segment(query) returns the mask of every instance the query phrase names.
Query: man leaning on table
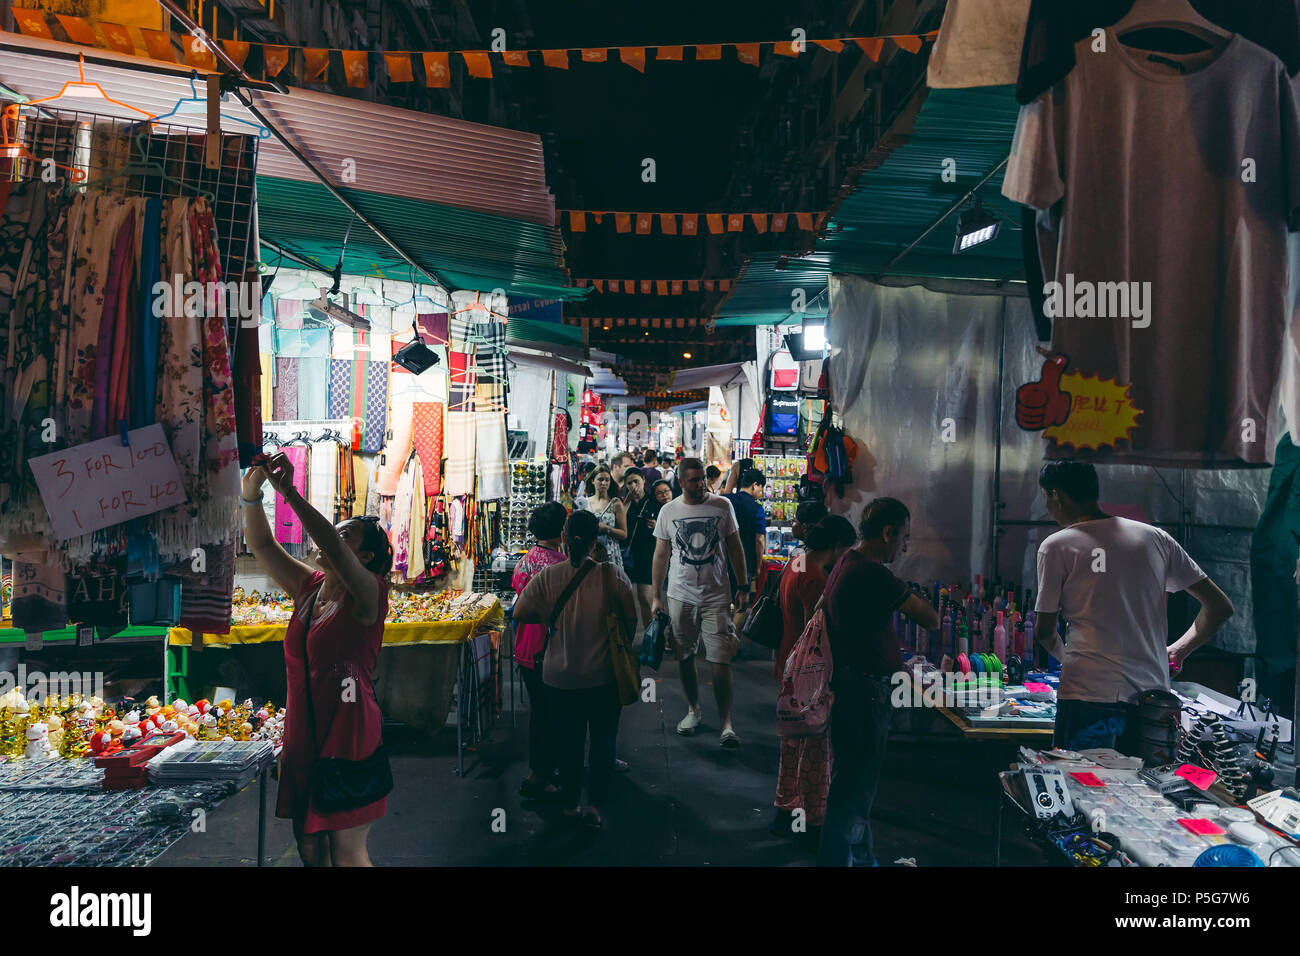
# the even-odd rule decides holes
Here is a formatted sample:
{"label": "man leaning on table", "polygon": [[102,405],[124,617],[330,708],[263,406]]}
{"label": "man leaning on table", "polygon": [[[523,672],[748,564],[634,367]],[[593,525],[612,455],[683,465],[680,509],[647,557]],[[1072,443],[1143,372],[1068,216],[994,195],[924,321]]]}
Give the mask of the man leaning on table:
{"label": "man leaning on table", "polygon": [[[1235,611],[1229,599],[1167,532],[1146,523],[1105,514],[1100,508],[1098,473],[1091,463],[1053,460],[1044,464],[1038,477],[1050,516],[1063,528],[1044,539],[1037,552],[1036,640],[1062,663],[1054,745],[1073,750],[1109,746],[1129,755],[1139,752],[1136,697],[1145,690],[1170,689],[1170,664],[1181,666],[1189,654],[1210,640]],[[1186,590],[1202,605],[1192,626],[1174,644],[1168,644],[1167,593]],[[1059,613],[1068,622],[1064,645],[1056,632]]]}

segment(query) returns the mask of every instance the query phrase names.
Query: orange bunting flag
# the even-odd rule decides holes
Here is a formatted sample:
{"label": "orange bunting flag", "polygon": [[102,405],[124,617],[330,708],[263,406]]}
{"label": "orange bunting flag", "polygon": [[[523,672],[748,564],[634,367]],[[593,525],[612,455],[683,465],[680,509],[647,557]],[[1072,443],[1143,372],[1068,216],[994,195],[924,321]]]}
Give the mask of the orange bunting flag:
{"label": "orange bunting flag", "polygon": [[779,55],[790,57],[796,57],[800,54],[794,47],[793,41],[782,41],[773,43],[773,53]]}
{"label": "orange bunting flag", "polygon": [[265,75],[268,79],[276,76],[288,65],[289,53],[288,46],[265,46],[263,50],[263,55]]}
{"label": "orange bunting flag", "polygon": [[722,214],[705,214],[710,232],[716,234],[721,233],[725,231],[724,222],[724,218]]}
{"label": "orange bunting flag", "polygon": [[251,43],[244,41],[222,40],[221,43],[228,57],[242,70],[251,50]]}
{"label": "orange bunting flag", "polygon": [[477,78],[491,78],[493,73],[488,52],[478,51],[463,51],[462,56],[470,75]]}
{"label": "orange bunting flag", "polygon": [[594,279],[592,282],[593,287],[599,292],[603,293],[605,291],[604,286],[604,280],[598,279]]}
{"label": "orange bunting flag", "polygon": [[216,71],[217,63],[215,56],[206,44],[196,37],[190,37],[182,40],[185,51],[185,62],[194,68]]}
{"label": "orange bunting flag", "polygon": [[583,48],[581,51],[581,57],[584,62],[606,62],[608,52],[607,48]]}
{"label": "orange bunting flag", "polygon": [[813,213],[800,212],[795,214],[797,223],[799,229],[805,231],[811,231],[813,227]]}
{"label": "orange bunting flag", "polygon": [[715,284],[714,280],[710,279],[703,280],[703,284],[705,291],[710,292],[715,291]]}
{"label": "orange bunting flag", "polygon": [[749,43],[747,44],[736,44],[735,47],[739,61],[746,64],[755,66],[759,66],[759,44],[755,43]]}
{"label": "orange bunting flag", "polygon": [[542,50],[544,64],[549,67],[560,69],[569,69],[568,51],[563,49],[557,50]]}
{"label": "orange bunting flag", "polygon": [[824,40],[817,40],[811,41],[829,52],[838,54],[843,50],[844,46],[843,40],[835,39],[826,39]]}
{"label": "orange bunting flag", "polygon": [[679,61],[683,60],[683,46],[662,46],[656,48],[656,59],[663,61]]}
{"label": "orange bunting flag", "polygon": [[688,291],[693,292],[699,292],[701,287],[700,280],[687,280],[686,286]]}
{"label": "orange bunting flag", "polygon": [[728,215],[727,230],[731,232],[739,231],[743,231],[744,227],[744,214],[737,213]]}
{"label": "orange bunting flag", "polygon": [[593,221],[598,225],[602,225],[604,213],[596,211],[592,211],[591,214]]}
{"label": "orange bunting flag", "polygon": [[414,82],[413,69],[410,57],[407,53],[385,53],[384,58],[390,82],[397,83]]}
{"label": "orange bunting flag", "polygon": [[619,291],[619,280],[613,279],[603,280],[606,285],[606,292],[615,293]]}
{"label": "orange bunting flag", "polygon": [[640,280],[640,293],[646,295],[651,294],[651,280],[645,279]]}
{"label": "orange bunting flag", "polygon": [[20,8],[11,8],[18,30],[25,35],[38,37],[52,40],[53,36],[45,19],[40,11]]}
{"label": "orange bunting flag", "polygon": [[913,35],[898,35],[891,38],[899,47],[911,53],[916,53],[920,50],[922,43],[921,37]]}
{"label": "orange bunting flag", "polygon": [[659,214],[659,218],[661,233],[665,235],[673,235],[677,234],[676,216],[673,214]]}
{"label": "orange bunting flag", "polygon": [[883,38],[856,38],[855,42],[871,60],[878,61],[883,49],[884,42]]}
{"label": "orange bunting flag", "polygon": [[505,64],[511,66],[527,67],[531,65],[527,51],[502,51],[501,56]]}
{"label": "orange bunting flag", "polygon": [[305,61],[304,82],[324,82],[327,73],[329,62],[329,50],[310,48],[303,51]]}
{"label": "orange bunting flag", "polygon": [[427,52],[422,55],[426,79],[426,85],[430,88],[450,88],[450,79],[449,52]]}
{"label": "orange bunting flag", "polygon": [[695,47],[695,57],[697,61],[710,60],[721,60],[722,44],[702,44]]}
{"label": "orange bunting flag", "polygon": [[640,72],[644,72],[645,68],[646,54],[646,48],[642,47],[624,47],[619,49],[620,60],[625,64]]}
{"label": "orange bunting flag", "polygon": [[100,21],[99,26],[105,40],[106,46],[112,51],[128,55],[134,55],[134,43],[128,30],[124,25]]}
{"label": "orange bunting flag", "polygon": [[628,233],[631,229],[631,213],[616,213],[615,216],[617,233]]}
{"label": "orange bunting flag", "polygon": [[767,214],[753,213],[751,217],[757,232],[762,233],[767,232]]}
{"label": "orange bunting flag", "polygon": [[647,213],[638,213],[636,223],[636,234],[645,235],[651,233],[652,219],[652,215]]}
{"label": "orange bunting flag", "polygon": [[823,212],[818,215],[816,221],[816,228],[819,232],[823,228],[828,218],[828,212]]}
{"label": "orange bunting flag", "polygon": [[364,88],[369,86],[369,55],[367,51],[357,50],[345,50],[341,52],[347,85],[356,88]]}
{"label": "orange bunting flag", "polygon": [[621,291],[625,294],[636,294],[636,283],[632,280],[622,280],[622,287]]}
{"label": "orange bunting flag", "polygon": [[777,213],[772,215],[771,226],[772,232],[782,232],[786,230],[787,226],[787,214],[781,213]]}
{"label": "orange bunting flag", "polygon": [[657,295],[663,296],[668,294],[668,280],[656,280],[655,285],[655,291]]}
{"label": "orange bunting flag", "polygon": [[698,215],[694,214],[683,214],[681,217],[681,235],[698,235]]}
{"label": "orange bunting flag", "polygon": [[719,280],[718,286],[720,291],[730,291],[732,283],[730,279]]}
{"label": "orange bunting flag", "polygon": [[683,291],[683,282],[680,280],[672,280],[670,284],[671,292],[672,295],[681,295]]}
{"label": "orange bunting flag", "polygon": [[56,17],[67,33],[70,40],[75,43],[94,46],[98,44],[95,34],[88,21],[80,17],[56,14]]}
{"label": "orange bunting flag", "polygon": [[584,211],[573,210],[569,212],[570,226],[572,232],[586,232],[586,220]]}
{"label": "orange bunting flag", "polygon": [[166,62],[176,62],[171,33],[164,31],[142,29],[141,31],[149,56],[153,59]]}

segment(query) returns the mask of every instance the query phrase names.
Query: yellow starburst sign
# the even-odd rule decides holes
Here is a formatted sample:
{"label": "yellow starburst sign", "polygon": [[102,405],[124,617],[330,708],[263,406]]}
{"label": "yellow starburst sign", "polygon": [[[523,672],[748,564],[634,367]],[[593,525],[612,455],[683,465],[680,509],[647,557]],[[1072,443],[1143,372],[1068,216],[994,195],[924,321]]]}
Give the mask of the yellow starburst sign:
{"label": "yellow starburst sign", "polygon": [[1142,412],[1132,404],[1129,385],[1121,385],[1112,379],[1069,372],[1060,378],[1060,391],[1071,396],[1069,415],[1063,423],[1046,428],[1043,433],[1045,438],[1053,439],[1059,446],[1073,446],[1076,450],[1089,449],[1095,450],[1105,446],[1116,448],[1119,440],[1129,440]]}

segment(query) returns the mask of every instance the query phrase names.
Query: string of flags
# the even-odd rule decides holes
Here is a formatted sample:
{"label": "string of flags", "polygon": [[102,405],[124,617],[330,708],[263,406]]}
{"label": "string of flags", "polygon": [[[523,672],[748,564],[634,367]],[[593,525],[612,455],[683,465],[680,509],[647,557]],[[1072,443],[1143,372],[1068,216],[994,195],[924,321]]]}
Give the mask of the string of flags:
{"label": "string of flags", "polygon": [[591,317],[566,315],[563,320],[565,324],[578,326],[585,323],[587,327],[609,329],[614,328],[675,329],[695,328],[708,325],[713,321],[709,318],[691,317]]}
{"label": "string of flags", "polygon": [[580,278],[573,280],[575,286],[583,288],[590,287],[601,293],[616,293],[650,295],[678,295],[703,291],[708,292],[720,291],[727,292],[732,288],[732,279],[594,279]]}
{"label": "string of flags", "polygon": [[[369,87],[372,67],[381,57],[390,83],[415,83],[417,61],[422,67],[427,88],[449,88],[453,58],[461,60],[470,77],[491,79],[495,65],[514,67],[543,67],[568,70],[576,53],[578,63],[607,63],[615,53],[619,62],[643,73],[652,51],[656,62],[683,62],[688,50],[696,62],[723,60],[723,50],[731,50],[738,62],[758,68],[765,46],[774,56],[797,57],[814,46],[836,55],[852,44],[873,61],[879,61],[887,42],[907,53],[918,54],[924,43],[934,41],[938,30],[921,34],[805,39],[799,30],[789,40],[756,42],[509,50],[505,49],[442,51],[378,51],[296,47],[212,38],[241,69],[245,69],[254,48],[259,52],[264,79],[277,78],[290,64],[292,52],[302,55],[302,83],[324,83],[333,54],[338,54],[348,86]],[[51,14],[69,41],[134,56],[142,49],[150,59],[184,63],[198,69],[217,70],[216,58],[203,39],[164,31],[138,28],[66,14]],[[15,7],[11,9],[19,31],[26,36],[57,40],[44,11]],[[140,35],[141,43],[136,43],[132,30]]]}
{"label": "string of flags", "polygon": [[748,222],[756,233],[796,231],[820,231],[827,220],[827,212],[765,213],[667,213],[572,210],[558,210],[562,222],[567,221],[571,233],[587,232],[589,220],[596,225],[602,225],[607,217],[612,217],[617,233],[652,234],[657,219],[660,235],[696,236],[700,234],[701,218],[710,234],[745,231]]}

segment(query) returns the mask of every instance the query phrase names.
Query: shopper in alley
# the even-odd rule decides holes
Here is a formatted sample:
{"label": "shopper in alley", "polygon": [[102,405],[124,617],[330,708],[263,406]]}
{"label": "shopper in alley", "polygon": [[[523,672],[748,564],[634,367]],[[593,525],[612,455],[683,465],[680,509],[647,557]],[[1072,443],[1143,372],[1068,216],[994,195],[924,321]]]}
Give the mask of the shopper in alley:
{"label": "shopper in alley", "polygon": [[[386,795],[392,788],[391,772],[382,748],[382,715],[372,686],[388,607],[388,575],[394,555],[388,537],[374,518],[351,518],[335,526],[295,490],[293,465],[282,452],[245,472],[241,493],[244,536],[258,563],[294,601],[294,613],[283,640],[288,704],[275,815],[292,819],[300,857],[306,866],[370,866],[366,843],[370,825],[386,814]],[[262,483],[267,483],[284,498],[318,549],[317,568],[291,557],[276,541],[263,508]],[[339,772],[327,778],[318,774],[321,760],[331,759]],[[328,785],[330,779],[342,784],[343,792]]]}
{"label": "shopper in alley", "polygon": [[652,619],[651,608],[653,558],[655,547],[654,529],[660,505],[647,491],[647,484],[640,469],[627,470],[624,480],[626,496],[624,503],[627,539],[624,551],[623,566],[635,590],[640,618],[637,630],[639,635]]}
{"label": "shopper in alley", "polygon": [[[1099,506],[1099,478],[1092,463],[1053,460],[1042,465],[1039,478],[1049,514],[1063,528],[1047,537],[1039,546],[1037,557],[1036,639],[1062,663],[1054,738],[1056,746],[1071,749],[1110,747],[1132,756],[1140,752],[1136,697],[1145,690],[1170,690],[1170,665],[1181,666],[1189,654],[1210,640],[1234,612],[1232,603],[1169,533],[1146,523],[1106,514]],[[1176,642],[1168,644],[1167,594],[1185,590],[1199,602],[1200,610],[1191,626]],[[1064,647],[1057,633],[1058,614],[1068,622]]]}
{"label": "shopper in alley", "polygon": [[[763,472],[756,468],[750,468],[739,477],[739,490],[725,496],[732,505],[736,518],[742,546],[751,576],[750,592],[744,606],[753,599],[752,588],[757,578],[761,560],[766,552],[766,515],[760,500],[763,494],[767,479]],[[743,624],[745,610],[738,610],[734,622],[738,630]],[[733,570],[729,576],[734,594],[740,588]],[[737,601],[737,607],[743,606]]]}
{"label": "shopper in alley", "polygon": [[[527,692],[529,712],[529,774],[521,784],[520,793],[524,798],[543,799],[556,794],[556,788],[551,781],[556,767],[554,727],[550,714],[550,696],[545,692],[540,664],[546,635],[545,624],[538,622],[516,623],[514,657]],[[512,578],[512,587],[518,596],[535,575],[546,568],[566,560],[561,548],[563,531],[567,517],[566,509],[557,502],[548,502],[534,509],[529,519],[528,530],[537,542],[516,565]]]}
{"label": "shopper in alley", "polygon": [[825,866],[876,866],[869,818],[881,775],[892,713],[890,694],[892,676],[902,670],[901,651],[891,623],[896,610],[924,628],[934,630],[940,627],[940,618],[928,600],[915,593],[886,567],[906,550],[911,527],[908,508],[895,498],[876,498],[865,507],[859,526],[861,541],[840,558],[827,580],[824,608],[831,651],[833,699],[830,734],[833,764],[817,864]]}
{"label": "shopper in alley", "polygon": [[[617,730],[622,707],[610,658],[607,614],[618,613],[629,628],[637,615],[632,588],[620,569],[606,569],[592,559],[601,526],[593,513],[581,511],[570,514],[563,533],[569,561],[548,566],[533,576],[517,600],[513,613],[516,622],[543,622],[551,632],[544,650],[542,679],[551,702],[550,713],[560,772],[560,793],[567,815],[582,819],[588,828],[601,828],[615,768]],[[581,799],[582,770],[589,739],[587,795],[585,806]]]}
{"label": "shopper in alley", "polygon": [[[788,563],[781,577],[779,599],[783,625],[782,641],[773,664],[774,677],[779,681],[783,678],[786,661],[806,627],[825,591],[828,575],[843,554],[858,541],[852,522],[840,515],[831,515],[806,530],[806,549],[796,554]],[[832,759],[828,732],[810,736],[781,738],[773,832],[792,833],[793,811],[801,809],[805,812],[806,836],[810,841],[818,840],[823,822],[830,783]]]}
{"label": "shopper in alley", "polygon": [[682,460],[677,470],[683,493],[661,509],[656,525],[652,589],[654,594],[652,612],[664,610],[664,584],[681,679],[690,709],[676,727],[679,735],[693,735],[701,724],[699,682],[695,659],[701,649],[712,667],[714,693],[719,713],[721,746],[732,749],[741,745],[732,725],[733,681],[730,665],[740,646],[731,614],[732,598],[727,566],[732,567],[739,590],[736,598],[742,611],[746,603],[751,579],[734,511],[729,500],[706,492],[705,466],[697,457]]}

